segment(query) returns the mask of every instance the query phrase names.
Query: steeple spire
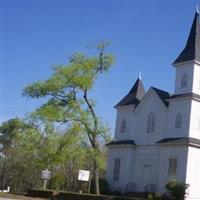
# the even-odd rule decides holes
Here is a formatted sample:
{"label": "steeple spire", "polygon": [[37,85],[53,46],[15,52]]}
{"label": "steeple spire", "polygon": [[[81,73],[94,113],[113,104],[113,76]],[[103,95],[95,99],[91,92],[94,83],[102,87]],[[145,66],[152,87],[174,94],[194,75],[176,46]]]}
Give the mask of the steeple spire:
{"label": "steeple spire", "polygon": [[199,14],[198,5],[197,7],[193,22],[188,39],[185,47],[178,57],[174,62],[173,64],[175,65],[180,63],[189,61],[194,60],[200,62],[200,31],[199,18]]}
{"label": "steeple spire", "polygon": [[142,75],[141,71],[139,71],[138,78],[140,80],[142,80]]}
{"label": "steeple spire", "polygon": [[137,80],[129,92],[115,107],[116,108],[120,106],[134,105],[137,106],[140,102],[143,97],[144,97],[145,93],[145,91],[142,81],[138,78]]}

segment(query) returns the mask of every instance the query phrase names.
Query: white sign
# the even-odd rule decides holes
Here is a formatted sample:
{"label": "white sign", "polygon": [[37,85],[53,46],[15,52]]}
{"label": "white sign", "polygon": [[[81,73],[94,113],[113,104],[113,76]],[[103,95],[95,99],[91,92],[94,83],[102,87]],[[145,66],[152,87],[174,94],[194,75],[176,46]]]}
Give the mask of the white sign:
{"label": "white sign", "polygon": [[51,171],[48,171],[48,169],[44,170],[43,170],[41,174],[41,178],[46,180],[50,179],[51,173]]}
{"label": "white sign", "polygon": [[79,170],[78,180],[85,181],[89,181],[90,173],[90,171],[83,170]]}

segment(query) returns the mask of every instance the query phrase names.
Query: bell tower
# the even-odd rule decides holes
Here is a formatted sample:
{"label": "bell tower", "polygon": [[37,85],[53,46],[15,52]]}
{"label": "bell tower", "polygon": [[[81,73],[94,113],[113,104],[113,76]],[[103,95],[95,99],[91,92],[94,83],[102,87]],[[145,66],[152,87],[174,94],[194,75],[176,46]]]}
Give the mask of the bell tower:
{"label": "bell tower", "polygon": [[195,14],[191,29],[185,47],[174,62],[173,65],[175,67],[176,71],[175,85],[175,89],[174,93],[169,100],[168,124],[167,133],[167,137],[183,137],[200,139],[200,34],[199,13],[198,9]]}
{"label": "bell tower", "polygon": [[193,22],[187,42],[184,49],[183,50],[174,62],[173,64],[176,69],[175,94],[189,94],[193,93],[199,95],[200,95],[200,32],[199,17],[199,13],[198,8],[195,14]]}

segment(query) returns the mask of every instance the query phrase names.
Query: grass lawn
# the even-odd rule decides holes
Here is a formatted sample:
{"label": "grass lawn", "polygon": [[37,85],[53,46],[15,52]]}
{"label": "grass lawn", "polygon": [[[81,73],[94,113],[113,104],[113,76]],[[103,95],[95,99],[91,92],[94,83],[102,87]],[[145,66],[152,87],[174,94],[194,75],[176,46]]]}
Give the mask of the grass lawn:
{"label": "grass lawn", "polygon": [[29,197],[22,195],[14,194],[10,193],[6,193],[0,192],[0,199],[2,197],[14,199],[25,200],[44,200],[46,199],[36,198]]}

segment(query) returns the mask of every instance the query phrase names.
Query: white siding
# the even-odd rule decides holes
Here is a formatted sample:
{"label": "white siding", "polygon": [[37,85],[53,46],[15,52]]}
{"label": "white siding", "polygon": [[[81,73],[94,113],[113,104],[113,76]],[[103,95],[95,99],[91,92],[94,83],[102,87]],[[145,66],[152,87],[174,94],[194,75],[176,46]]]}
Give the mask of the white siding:
{"label": "white siding", "polygon": [[189,137],[193,137],[194,138],[200,139],[200,131],[199,127],[200,123],[200,102],[194,101],[193,99],[191,106],[191,114],[189,112],[188,115],[191,115],[190,119]]}
{"label": "white siding", "polygon": [[[177,66],[176,68],[176,72],[175,89],[175,94],[179,94],[192,92],[193,82],[193,73],[194,65],[191,61],[191,63],[184,64],[180,66]],[[187,86],[186,88],[182,88],[181,86],[181,82],[182,76],[185,74],[187,74],[187,77],[188,81]]]}
{"label": "white siding", "polygon": [[[176,75],[175,90],[175,94],[189,93],[192,92],[198,94],[200,94],[200,66],[191,62],[189,63],[183,64],[179,66],[176,67]],[[184,74],[187,74],[188,80],[188,84],[186,88],[181,88],[181,79]]]}
{"label": "white siding", "polygon": [[190,185],[189,190],[188,188],[189,194],[189,200],[199,200],[200,198],[200,169],[199,165],[200,157],[200,149],[198,148],[189,147],[188,157],[187,168],[186,183]]}
{"label": "white siding", "polygon": [[[116,123],[115,128],[115,135],[114,139],[119,140],[124,140],[132,138],[132,136],[133,132],[132,127],[134,123],[134,113],[133,115],[134,110],[134,106],[126,106],[128,107],[119,108],[117,111]],[[126,131],[122,133],[120,132],[121,124],[121,123],[124,118],[126,121]]]}
{"label": "white siding", "polygon": [[158,171],[158,161],[159,151],[159,147],[153,146],[140,146],[136,148],[135,152],[134,165],[133,164],[134,167],[132,171],[133,174],[132,183],[135,183],[136,189],[138,191],[144,191],[146,185],[151,184],[155,185],[155,187],[157,183]]}
{"label": "white siding", "polygon": [[[109,187],[113,190],[119,189],[120,187],[124,186],[132,181],[132,175],[131,173],[133,168],[132,163],[133,165],[134,153],[133,148],[131,147],[117,146],[119,147],[110,147],[108,151],[108,157],[106,174],[106,178],[109,184]],[[120,177],[119,182],[113,180],[114,161],[115,159],[119,159],[121,160],[120,173]]]}
{"label": "white siding", "polygon": [[[187,137],[189,132],[190,119],[191,105],[191,100],[178,100],[176,101],[171,101],[169,107],[167,123],[167,128],[166,137],[170,138],[179,137]],[[182,118],[182,127],[177,129],[176,127],[175,129],[175,123],[177,114],[181,114]]]}
{"label": "white siding", "polygon": [[193,76],[193,88],[192,92],[200,95],[200,66],[196,64],[194,65]]}
{"label": "white siding", "polygon": [[187,147],[181,146],[167,146],[163,147],[163,145],[160,150],[159,163],[159,168],[158,183],[157,181],[158,188],[157,188],[160,193],[164,193],[165,191],[165,185],[170,181],[170,177],[168,175],[169,159],[172,158],[177,158],[177,171],[176,180],[181,182],[185,182],[186,171],[187,155]]}
{"label": "white siding", "polygon": [[[155,92],[151,90],[149,93],[149,95],[145,97],[141,103],[140,107],[136,109],[135,118],[135,127],[132,127],[133,131],[135,129],[133,137],[137,145],[154,144],[159,140],[160,140],[164,137],[166,130],[167,109],[167,108],[159,98]],[[148,116],[151,111],[155,114],[155,131],[152,133],[147,133]]]}

